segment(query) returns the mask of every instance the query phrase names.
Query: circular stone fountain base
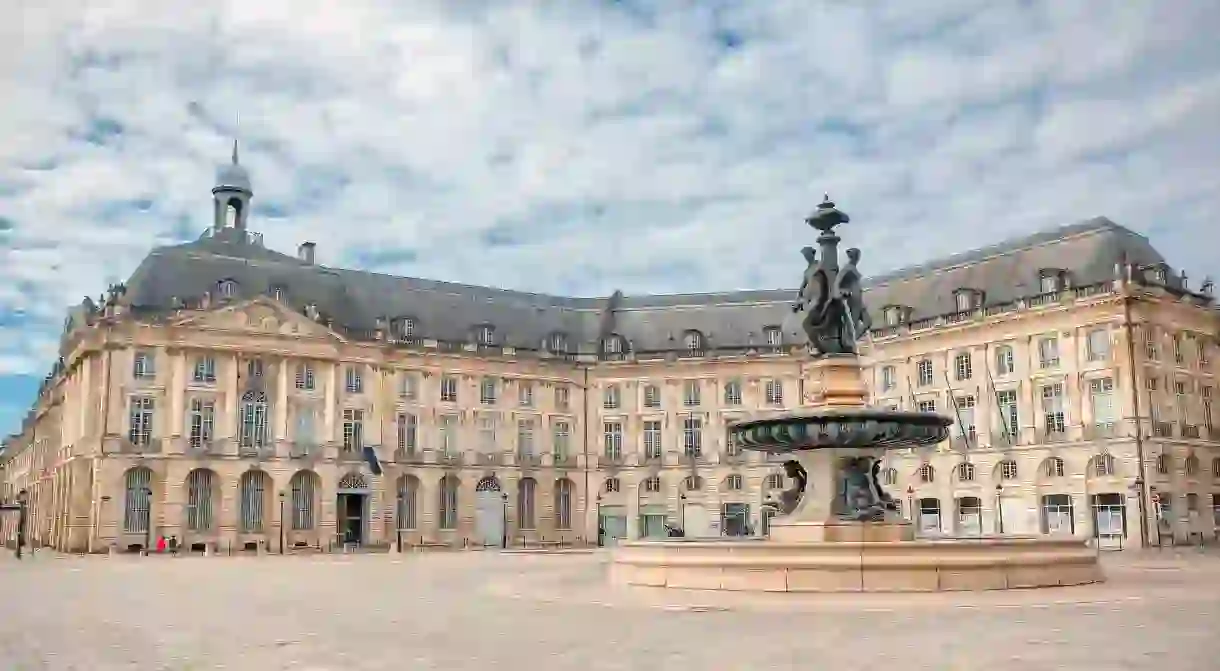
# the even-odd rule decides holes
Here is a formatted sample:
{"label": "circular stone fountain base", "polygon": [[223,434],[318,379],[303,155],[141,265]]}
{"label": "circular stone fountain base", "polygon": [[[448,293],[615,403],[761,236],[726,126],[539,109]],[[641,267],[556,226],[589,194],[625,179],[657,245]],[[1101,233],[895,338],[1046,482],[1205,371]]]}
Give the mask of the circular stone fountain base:
{"label": "circular stone fountain base", "polygon": [[842,541],[814,542],[789,542],[759,539],[722,539],[625,542],[617,545],[609,571],[614,584],[682,589],[775,592],[905,592],[972,591],[1080,585],[1104,581],[1097,553],[1080,540],[1000,536],[865,542]]}

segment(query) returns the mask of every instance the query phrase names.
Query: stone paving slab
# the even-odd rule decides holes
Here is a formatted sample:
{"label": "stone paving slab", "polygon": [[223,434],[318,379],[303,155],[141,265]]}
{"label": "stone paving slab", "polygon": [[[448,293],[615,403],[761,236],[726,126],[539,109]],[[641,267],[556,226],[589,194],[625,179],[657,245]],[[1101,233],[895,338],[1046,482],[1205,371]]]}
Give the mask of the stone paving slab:
{"label": "stone paving slab", "polygon": [[604,582],[606,553],[543,556],[484,552],[406,555],[328,555],[213,558],[61,557],[41,552],[32,562],[0,557],[0,666],[4,671],[156,669],[315,670],[537,669],[544,671],[623,669],[736,671],[847,668],[922,670],[1050,671],[1150,669],[1181,671],[1215,671],[1220,657],[1220,558],[1213,556],[1107,558],[1111,581],[1089,594],[1068,589],[911,598],[880,594],[766,603],[745,599],[720,604],[684,593],[645,597],[608,588]]}

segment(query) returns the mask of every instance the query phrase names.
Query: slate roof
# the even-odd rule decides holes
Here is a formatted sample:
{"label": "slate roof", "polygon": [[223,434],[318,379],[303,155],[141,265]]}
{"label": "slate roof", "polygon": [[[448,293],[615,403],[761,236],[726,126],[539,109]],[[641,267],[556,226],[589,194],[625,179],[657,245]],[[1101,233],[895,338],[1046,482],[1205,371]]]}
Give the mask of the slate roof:
{"label": "slate roof", "polygon": [[[284,293],[284,302],[302,309],[309,303],[347,330],[375,330],[379,318],[414,318],[415,336],[455,342],[471,342],[475,326],[493,325],[497,343],[527,349],[541,348],[550,334],[564,333],[572,351],[594,352],[601,337],[611,332],[624,336],[636,352],[681,349],[686,330],[701,331],[708,347],[742,347],[763,342],[763,328],[781,325],[787,341],[800,341],[790,306],[796,290],[784,289],[677,295],[612,296],[607,298],[566,297],[403,277],[315,265],[263,247],[260,238],[239,230],[221,229],[190,243],[155,248],[128,280],[126,298],[136,310],[170,309],[174,300],[187,300],[214,291],[221,280],[235,281],[237,298],[271,293],[277,285]],[[884,305],[910,306],[914,320],[954,312],[954,289],[969,288],[984,292],[986,305],[1002,303],[1039,293],[1039,269],[1067,270],[1075,287],[1114,279],[1115,265],[1124,258],[1143,267],[1165,263],[1147,239],[1105,218],[1096,218],[867,279],[865,297],[876,321]]]}

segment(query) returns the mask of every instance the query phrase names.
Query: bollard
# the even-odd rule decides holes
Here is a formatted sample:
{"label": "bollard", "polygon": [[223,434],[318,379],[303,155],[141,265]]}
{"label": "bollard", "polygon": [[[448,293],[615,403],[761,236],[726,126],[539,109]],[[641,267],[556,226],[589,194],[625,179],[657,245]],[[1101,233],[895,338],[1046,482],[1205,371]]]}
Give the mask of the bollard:
{"label": "bollard", "polygon": [[212,552],[212,543],[204,543],[204,550],[203,557],[211,557],[213,553]]}
{"label": "bollard", "polygon": [[110,558],[116,557],[118,553],[117,550],[117,544],[112,543],[108,545],[107,556]]}

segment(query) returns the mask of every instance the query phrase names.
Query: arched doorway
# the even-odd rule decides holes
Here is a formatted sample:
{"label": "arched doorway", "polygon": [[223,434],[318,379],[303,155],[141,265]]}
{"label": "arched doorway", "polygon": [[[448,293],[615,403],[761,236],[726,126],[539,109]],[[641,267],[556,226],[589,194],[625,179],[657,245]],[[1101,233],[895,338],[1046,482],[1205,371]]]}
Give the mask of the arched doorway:
{"label": "arched doorway", "polygon": [[337,489],[336,522],[340,542],[346,545],[362,545],[366,539],[367,524],[370,494],[366,480],[359,472],[349,472],[340,479]]}
{"label": "arched doorway", "polygon": [[506,542],[505,525],[507,513],[506,508],[507,502],[505,496],[502,492],[500,484],[494,476],[488,476],[481,479],[476,486],[475,542],[484,546],[501,546]]}

